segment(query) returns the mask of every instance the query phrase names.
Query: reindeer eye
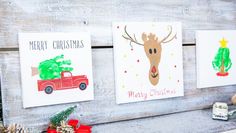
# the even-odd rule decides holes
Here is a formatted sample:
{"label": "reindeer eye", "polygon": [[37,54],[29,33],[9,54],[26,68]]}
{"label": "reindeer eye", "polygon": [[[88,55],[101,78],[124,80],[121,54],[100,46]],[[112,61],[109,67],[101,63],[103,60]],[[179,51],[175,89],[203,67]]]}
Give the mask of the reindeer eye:
{"label": "reindeer eye", "polygon": [[156,55],[157,51],[156,48],[154,48],[154,52]]}
{"label": "reindeer eye", "polygon": [[152,49],[149,49],[149,53],[152,54]]}

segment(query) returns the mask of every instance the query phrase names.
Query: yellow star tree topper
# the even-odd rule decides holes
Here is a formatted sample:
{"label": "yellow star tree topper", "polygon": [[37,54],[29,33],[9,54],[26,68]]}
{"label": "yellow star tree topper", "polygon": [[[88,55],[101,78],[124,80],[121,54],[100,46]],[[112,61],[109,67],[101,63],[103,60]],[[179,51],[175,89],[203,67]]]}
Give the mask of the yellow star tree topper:
{"label": "yellow star tree topper", "polygon": [[223,38],[221,38],[223,39],[219,41],[222,48],[226,48],[227,46],[228,41]]}

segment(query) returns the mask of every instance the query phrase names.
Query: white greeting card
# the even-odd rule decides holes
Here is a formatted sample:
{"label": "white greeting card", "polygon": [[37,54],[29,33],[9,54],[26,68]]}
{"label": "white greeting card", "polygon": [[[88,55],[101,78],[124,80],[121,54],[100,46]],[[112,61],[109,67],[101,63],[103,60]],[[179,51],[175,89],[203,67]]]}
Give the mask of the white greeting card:
{"label": "white greeting card", "polygon": [[21,75],[23,98],[23,104],[24,108],[38,106],[57,104],[64,103],[83,101],[91,100],[94,98],[93,91],[92,64],[91,53],[91,49],[90,34],[86,32],[82,32],[78,33],[19,33],[19,49],[20,53]]}
{"label": "white greeting card", "polygon": [[220,86],[236,84],[236,67],[234,67],[234,63],[236,60],[236,41],[235,34],[236,36],[236,31],[230,30],[204,30],[202,31],[197,31],[196,34],[196,43],[197,75],[197,88],[203,88],[207,87]]}
{"label": "white greeting card", "polygon": [[172,97],[183,96],[184,92],[183,85],[182,41],[181,24],[176,22],[177,23],[165,22],[155,22],[151,23],[145,22],[129,22],[125,23],[113,23],[113,36],[115,71],[116,97],[117,104],[123,103],[127,103],[131,102],[151,100],[156,99],[160,99]]}

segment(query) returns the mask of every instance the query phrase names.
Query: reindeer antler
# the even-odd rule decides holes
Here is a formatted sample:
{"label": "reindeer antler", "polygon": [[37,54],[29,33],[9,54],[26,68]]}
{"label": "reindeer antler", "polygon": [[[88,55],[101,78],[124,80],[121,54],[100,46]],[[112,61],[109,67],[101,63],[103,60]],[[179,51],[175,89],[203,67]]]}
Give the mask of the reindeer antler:
{"label": "reindeer antler", "polygon": [[[124,27],[125,35],[122,35],[123,38],[130,41],[130,45],[132,47],[131,43],[135,43],[139,45],[144,46],[144,44],[138,42],[135,36],[135,34],[133,35],[134,36],[133,38],[129,35],[129,33],[128,33],[126,28],[127,28],[127,26]],[[126,35],[126,36],[125,36]]]}
{"label": "reindeer antler", "polygon": [[169,25],[170,31],[167,36],[160,41],[162,43],[167,43],[171,41],[175,38],[177,38],[176,34],[177,36],[177,33],[175,33],[175,34],[171,39],[167,40],[170,36],[172,33],[172,26]]}

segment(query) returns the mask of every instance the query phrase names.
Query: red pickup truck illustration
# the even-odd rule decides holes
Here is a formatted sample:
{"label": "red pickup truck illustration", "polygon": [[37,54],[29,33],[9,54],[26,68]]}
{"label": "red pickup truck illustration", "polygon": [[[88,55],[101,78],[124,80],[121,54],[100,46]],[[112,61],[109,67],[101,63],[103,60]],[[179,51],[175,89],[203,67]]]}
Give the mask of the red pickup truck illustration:
{"label": "red pickup truck illustration", "polygon": [[50,94],[55,90],[62,90],[75,88],[79,88],[81,90],[85,90],[87,87],[89,83],[88,82],[87,76],[85,75],[72,76],[72,73],[68,71],[65,71],[61,72],[61,78],[54,79],[48,80],[38,80],[38,91],[45,91],[46,94]]}

